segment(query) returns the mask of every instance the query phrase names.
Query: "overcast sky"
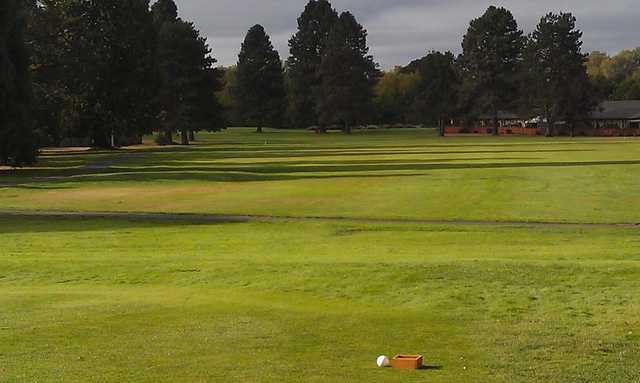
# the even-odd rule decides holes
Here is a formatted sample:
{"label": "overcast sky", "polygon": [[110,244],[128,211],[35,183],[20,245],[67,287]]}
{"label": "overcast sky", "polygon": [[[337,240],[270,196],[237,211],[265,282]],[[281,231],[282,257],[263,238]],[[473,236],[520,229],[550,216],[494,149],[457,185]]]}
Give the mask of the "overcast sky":
{"label": "overcast sky", "polygon": [[[431,50],[449,50],[459,54],[461,41],[471,19],[480,16],[489,5],[505,6],[512,11],[525,32],[530,32],[542,16],[548,12],[571,11],[577,17],[579,26],[584,32],[584,51],[601,50],[613,54],[623,49],[640,46],[640,0],[516,0],[491,2],[482,0],[333,0],[332,4],[339,11],[350,10],[369,32],[369,44],[376,61],[385,69],[405,64]],[[262,24],[270,35],[283,60],[288,56],[287,41],[297,28],[296,20],[306,4],[307,0],[176,0],[182,18],[193,22],[207,38],[220,65],[230,65],[235,63],[244,34],[254,24]]]}

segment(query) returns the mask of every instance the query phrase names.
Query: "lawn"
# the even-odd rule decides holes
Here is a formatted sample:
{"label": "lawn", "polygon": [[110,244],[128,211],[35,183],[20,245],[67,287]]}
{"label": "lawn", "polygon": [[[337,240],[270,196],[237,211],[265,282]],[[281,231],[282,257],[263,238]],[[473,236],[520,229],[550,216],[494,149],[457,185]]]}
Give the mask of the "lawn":
{"label": "lawn", "polygon": [[318,135],[308,132],[272,131],[262,136],[245,129],[235,129],[221,134],[201,135],[197,144],[190,148],[145,148],[115,152],[51,153],[44,155],[40,167],[0,175],[0,209],[94,211],[193,212],[199,213],[298,216],[359,217],[451,220],[640,223],[640,206],[637,202],[640,178],[631,175],[640,173],[640,139],[574,139],[455,137],[439,139],[429,130],[371,131],[346,136],[340,134]]}
{"label": "lawn", "polygon": [[[17,216],[0,214],[0,382],[638,382],[640,376],[640,228],[606,223],[640,223],[637,200],[640,141],[619,139],[437,138],[427,131],[373,131],[350,136],[271,131],[261,136],[244,129],[200,136],[198,144],[188,149],[144,147],[113,152],[47,152],[38,167],[0,174],[0,210],[37,210],[199,213],[260,216],[226,222],[206,216]],[[398,353],[423,353],[428,367],[417,372],[375,368],[375,357]],[[531,225],[526,221],[582,224]]]}

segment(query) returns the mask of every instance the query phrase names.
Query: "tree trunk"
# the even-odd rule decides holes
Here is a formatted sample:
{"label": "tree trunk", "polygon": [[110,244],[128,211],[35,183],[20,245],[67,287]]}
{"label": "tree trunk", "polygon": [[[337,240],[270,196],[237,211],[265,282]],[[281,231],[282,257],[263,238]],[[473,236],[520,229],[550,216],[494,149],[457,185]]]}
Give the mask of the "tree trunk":
{"label": "tree trunk", "polygon": [[189,141],[188,130],[184,129],[182,129],[181,132],[181,145],[189,145]]}
{"label": "tree trunk", "polygon": [[498,136],[499,134],[499,126],[498,111],[494,109],[493,114],[493,125],[494,129],[493,130],[493,134],[494,136]]}
{"label": "tree trunk", "polygon": [[165,137],[166,145],[171,145],[173,142],[173,134],[171,129],[166,129],[164,132]]}
{"label": "tree trunk", "polygon": [[350,134],[352,133],[350,125],[345,120],[344,127],[344,131],[346,134]]}
{"label": "tree trunk", "polygon": [[445,135],[445,126],[444,121],[445,120],[441,119],[439,121],[439,133],[440,137],[444,137]]}
{"label": "tree trunk", "polygon": [[547,124],[545,132],[545,136],[548,137],[552,137],[554,133],[553,131],[554,125],[555,127],[555,122],[550,119],[547,119]]}
{"label": "tree trunk", "polygon": [[546,121],[545,133],[545,137],[550,137],[552,136],[552,132],[551,130],[554,124],[552,115],[550,111],[550,107],[549,106],[545,106],[545,115],[547,122]]}
{"label": "tree trunk", "polygon": [[94,147],[101,148],[110,148],[112,147],[110,143],[110,135],[105,134],[101,132],[98,133],[93,135],[92,139],[92,143]]}
{"label": "tree trunk", "polygon": [[189,140],[191,141],[195,141],[195,132],[193,130],[189,130]]}

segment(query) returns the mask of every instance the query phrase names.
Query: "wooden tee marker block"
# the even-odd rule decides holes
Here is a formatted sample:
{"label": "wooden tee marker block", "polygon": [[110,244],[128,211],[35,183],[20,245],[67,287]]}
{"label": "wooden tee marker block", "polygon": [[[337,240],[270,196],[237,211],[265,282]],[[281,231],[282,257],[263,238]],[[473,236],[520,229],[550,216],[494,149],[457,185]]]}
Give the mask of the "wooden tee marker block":
{"label": "wooden tee marker block", "polygon": [[396,355],[391,362],[392,367],[398,369],[419,369],[423,367],[423,355]]}

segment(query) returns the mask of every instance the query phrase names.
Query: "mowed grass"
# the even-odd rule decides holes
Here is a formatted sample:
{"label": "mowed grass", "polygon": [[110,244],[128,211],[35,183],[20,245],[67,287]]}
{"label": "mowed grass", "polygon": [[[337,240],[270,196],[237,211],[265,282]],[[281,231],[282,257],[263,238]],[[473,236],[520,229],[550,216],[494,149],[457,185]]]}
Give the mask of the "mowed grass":
{"label": "mowed grass", "polygon": [[[364,224],[348,222],[288,222],[198,223],[66,218],[0,218],[0,382],[116,382],[127,381],[154,382],[484,382],[636,382],[640,377],[640,242],[637,229],[447,225],[441,226]],[[377,354],[423,353],[429,368],[412,372],[376,369],[374,364]]]}
{"label": "mowed grass", "polygon": [[[198,213],[292,217],[346,217],[340,220],[288,219],[213,223],[203,218],[171,216],[115,218],[0,216],[0,382],[615,382],[640,382],[640,228],[627,226],[561,225],[532,226],[517,222],[639,223],[640,143],[637,139],[437,137],[429,130],[367,131],[348,136],[340,134],[318,135],[307,132],[270,131],[260,136],[247,129],[235,129],[218,134],[203,134],[192,148],[160,148],[149,146],[117,151],[45,152],[38,167],[0,171],[0,210],[39,210]],[[417,372],[375,368],[375,357],[398,353],[423,353],[428,367]],[[405,219],[452,221],[447,224],[419,224]],[[494,221],[514,221],[507,225],[493,225]],[[379,218],[378,222],[364,222],[361,218]]]}
{"label": "mowed grass", "polygon": [[90,211],[195,212],[202,213],[292,216],[359,217],[452,220],[634,223],[640,222],[640,206],[637,202],[640,175],[640,139],[607,139],[452,137],[440,139],[429,130],[389,130],[359,132],[350,136],[339,134],[320,135],[298,131],[270,131],[260,136],[249,129],[232,129],[223,133],[198,135],[198,143],[189,148],[138,148],[113,152],[45,153],[38,168],[0,171],[0,209]]}

